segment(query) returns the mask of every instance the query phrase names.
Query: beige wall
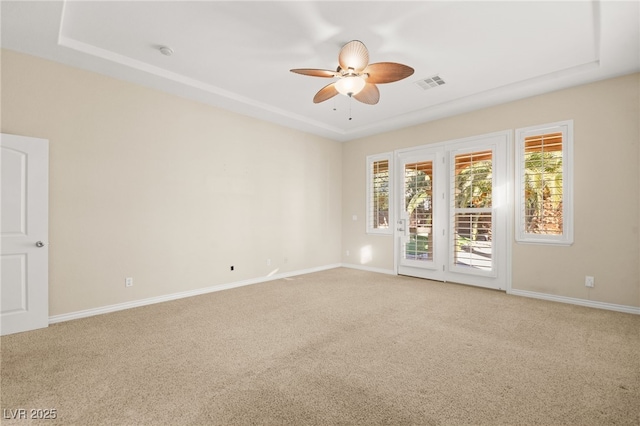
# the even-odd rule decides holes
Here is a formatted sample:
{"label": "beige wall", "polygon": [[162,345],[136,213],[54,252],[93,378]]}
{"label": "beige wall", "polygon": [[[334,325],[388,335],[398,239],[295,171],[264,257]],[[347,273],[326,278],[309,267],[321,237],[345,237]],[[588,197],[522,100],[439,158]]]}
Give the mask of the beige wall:
{"label": "beige wall", "polygon": [[[342,263],[383,270],[393,270],[393,239],[365,234],[365,157],[370,154],[573,118],[575,134],[575,244],[569,248],[513,244],[513,288],[629,306],[640,306],[640,148],[640,74],[636,74],[561,91],[342,144],[295,131],[110,78],[9,51],[2,50],[1,132],[50,139],[50,315],[57,315],[228,283]],[[584,275],[596,276],[596,288],[584,288]],[[370,249],[371,260],[363,264],[358,254],[363,247]],[[124,277],[134,277],[134,287],[124,288]]]}
{"label": "beige wall", "polygon": [[[393,271],[393,245],[391,237],[367,235],[365,231],[365,156],[397,149],[570,119],[574,119],[574,173],[575,243],[570,247],[512,244],[513,269],[512,288],[547,294],[636,307],[640,306],[640,238],[639,234],[640,204],[640,73],[560,91],[354,141],[347,142],[343,147],[343,249],[342,258],[344,263]],[[596,287],[590,290],[584,286],[584,275],[594,275]],[[358,255],[364,246],[371,251],[371,260],[364,263]]]}
{"label": "beige wall", "polygon": [[[2,54],[2,132],[48,139],[50,143],[50,315],[57,315],[232,282],[339,264],[341,241],[341,144],[89,72],[5,50]],[[124,278],[134,277],[134,287],[125,288]]]}

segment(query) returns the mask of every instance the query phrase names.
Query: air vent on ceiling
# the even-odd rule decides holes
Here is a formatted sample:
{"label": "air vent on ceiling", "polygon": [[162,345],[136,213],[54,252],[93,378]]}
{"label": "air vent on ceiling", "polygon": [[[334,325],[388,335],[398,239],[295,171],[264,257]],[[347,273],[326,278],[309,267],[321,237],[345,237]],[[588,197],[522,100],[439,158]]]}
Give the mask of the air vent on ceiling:
{"label": "air vent on ceiling", "polygon": [[436,75],[434,76],[417,81],[415,84],[422,88],[424,90],[428,90],[432,88],[440,86],[445,84],[445,82],[440,76]]}

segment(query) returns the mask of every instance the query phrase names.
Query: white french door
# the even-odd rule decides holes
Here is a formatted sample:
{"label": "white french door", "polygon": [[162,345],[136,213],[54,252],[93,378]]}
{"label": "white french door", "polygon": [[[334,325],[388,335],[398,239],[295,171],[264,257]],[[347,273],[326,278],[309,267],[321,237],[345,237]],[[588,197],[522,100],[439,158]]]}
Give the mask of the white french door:
{"label": "white french door", "polygon": [[438,144],[396,151],[395,156],[396,168],[396,226],[395,237],[396,269],[398,274],[473,285],[496,289],[507,289],[510,273],[508,245],[510,238],[510,213],[511,203],[509,197],[509,153],[510,132],[497,133]]}

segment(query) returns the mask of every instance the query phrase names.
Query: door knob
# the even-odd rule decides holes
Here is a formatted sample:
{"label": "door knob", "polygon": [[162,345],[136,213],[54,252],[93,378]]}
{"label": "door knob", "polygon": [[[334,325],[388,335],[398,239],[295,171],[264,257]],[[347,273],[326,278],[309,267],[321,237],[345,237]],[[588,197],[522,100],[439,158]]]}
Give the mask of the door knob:
{"label": "door knob", "polygon": [[44,247],[45,244],[41,241],[37,241],[36,244],[36,246],[40,248],[40,247]]}

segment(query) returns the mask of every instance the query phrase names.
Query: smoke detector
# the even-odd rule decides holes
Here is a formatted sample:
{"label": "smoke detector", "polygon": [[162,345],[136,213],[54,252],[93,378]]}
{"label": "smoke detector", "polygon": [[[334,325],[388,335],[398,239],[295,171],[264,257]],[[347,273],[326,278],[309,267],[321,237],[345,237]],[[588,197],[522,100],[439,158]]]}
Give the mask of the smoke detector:
{"label": "smoke detector", "polygon": [[159,46],[159,50],[163,55],[167,56],[171,56],[172,55],[174,51],[170,48],[166,46],[161,46],[160,48]]}

